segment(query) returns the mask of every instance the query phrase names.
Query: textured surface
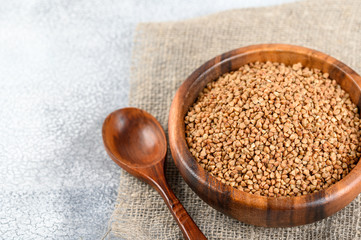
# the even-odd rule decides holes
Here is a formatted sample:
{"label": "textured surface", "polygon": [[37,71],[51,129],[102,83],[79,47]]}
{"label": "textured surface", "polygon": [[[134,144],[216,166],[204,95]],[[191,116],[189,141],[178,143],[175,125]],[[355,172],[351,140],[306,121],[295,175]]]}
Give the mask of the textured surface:
{"label": "textured surface", "polygon": [[197,16],[235,7],[260,5],[287,2],[291,0],[253,1],[228,1],[225,5],[222,0],[198,2],[154,0],[91,1],[79,0],[74,1],[62,0],[49,1],[43,0],[23,1],[17,0],[11,1],[1,0],[0,5],[0,138],[0,239],[98,239],[104,234],[109,217],[113,209],[118,185],[118,175],[124,173],[106,156],[101,139],[101,127],[103,120],[110,111],[128,105],[128,86],[130,59],[134,27],[138,21],[152,21],[177,20]]}
{"label": "textured surface", "polygon": [[[141,24],[137,30],[133,59],[130,100],[132,105],[143,108],[158,118],[166,130],[169,107],[176,90],[186,77],[206,60],[231,49],[251,44],[275,42],[300,45],[317,49],[342,61],[358,72],[361,73],[361,43],[361,17],[358,13],[361,9],[361,2],[357,0],[340,3],[336,0],[322,0],[293,3],[271,8],[237,10],[224,12],[206,17],[181,22]],[[167,176],[171,186],[197,224],[209,239],[361,239],[361,200],[360,196],[344,209],[333,216],[321,221],[301,227],[277,229],[256,227],[243,224],[216,211],[200,200],[183,181],[169,155]],[[127,239],[179,239],[181,234],[160,197],[154,190],[125,173],[121,178],[116,210],[111,219],[111,237],[118,236]]]}

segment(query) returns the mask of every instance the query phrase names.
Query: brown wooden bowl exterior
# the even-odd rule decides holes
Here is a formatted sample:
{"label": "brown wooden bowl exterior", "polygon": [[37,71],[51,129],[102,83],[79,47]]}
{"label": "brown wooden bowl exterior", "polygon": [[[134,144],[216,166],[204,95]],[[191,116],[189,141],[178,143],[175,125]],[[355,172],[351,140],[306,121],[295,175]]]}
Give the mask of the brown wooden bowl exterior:
{"label": "brown wooden bowl exterior", "polygon": [[207,83],[216,79],[224,73],[236,70],[244,64],[257,61],[263,62],[267,61],[280,62],[289,65],[300,62],[305,66],[319,69],[330,74],[330,78],[335,79],[345,91],[349,93],[352,100],[361,109],[361,77],[351,69],[336,59],[318,51],[298,46],[279,44],[263,44],[261,45],[254,45],[233,50],[218,56],[208,61],[190,75],[177,91],[172,103],[169,116],[169,139],[172,155],[176,165],[187,184],[206,202],[216,209],[245,223],[268,227],[285,227],[301,225],[320,220],[333,214],[345,207],[361,192],[361,162],[343,179],[325,190],[316,193],[295,197],[269,197],[253,195],[223,184],[201,167],[190,153],[185,138],[185,130],[184,117],[188,110]]}

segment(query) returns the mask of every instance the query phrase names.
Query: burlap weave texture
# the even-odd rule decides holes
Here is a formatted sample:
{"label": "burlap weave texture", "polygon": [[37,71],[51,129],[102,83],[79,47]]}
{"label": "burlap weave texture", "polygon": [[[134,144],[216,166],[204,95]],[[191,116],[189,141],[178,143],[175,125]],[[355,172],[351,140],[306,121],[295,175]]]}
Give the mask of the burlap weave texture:
{"label": "burlap weave texture", "polygon": [[[248,45],[263,43],[288,43],[313,48],[326,53],[342,61],[355,70],[361,73],[361,1],[357,0],[343,1],[329,0],[303,1],[274,7],[233,10],[195,19],[178,22],[156,23],[146,23],[138,25],[133,54],[130,105],[146,110],[155,116],[166,130],[170,104],[177,89],[188,75],[208,59],[232,49]],[[246,225],[216,211],[200,199],[186,184],[178,172],[168,150],[167,169],[167,178],[173,190],[200,228],[209,239],[361,239],[361,200],[360,196],[344,209],[331,217],[309,225],[291,228],[265,228]],[[116,237],[123,239],[182,239],[181,233],[158,193],[150,187],[122,171],[116,208],[110,220],[111,238]]]}

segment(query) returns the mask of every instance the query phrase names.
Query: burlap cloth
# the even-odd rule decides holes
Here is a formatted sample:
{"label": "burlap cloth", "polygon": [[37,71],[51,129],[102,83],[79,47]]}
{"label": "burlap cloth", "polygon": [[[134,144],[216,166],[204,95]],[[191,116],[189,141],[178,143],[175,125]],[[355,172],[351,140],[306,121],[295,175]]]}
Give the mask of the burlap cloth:
{"label": "burlap cloth", "polygon": [[[286,43],[300,45],[316,49],[331,55],[342,61],[358,72],[361,73],[361,1],[357,0],[348,1],[328,0],[304,1],[273,7],[233,10],[195,19],[178,22],[154,23],[145,23],[138,26],[134,44],[131,82],[130,105],[144,109],[154,115],[166,130],[169,108],[176,90],[189,74],[207,60],[228,50],[248,45],[262,43]],[[361,200],[360,196],[345,208],[333,216],[318,222],[304,226],[289,228],[264,228],[247,225],[216,211],[200,199],[186,184],[178,172],[168,150],[167,169],[167,178],[173,190],[200,228],[209,239],[361,239]],[[116,208],[109,222],[110,238],[131,239],[182,239],[182,234],[158,193],[150,187],[122,170]]]}

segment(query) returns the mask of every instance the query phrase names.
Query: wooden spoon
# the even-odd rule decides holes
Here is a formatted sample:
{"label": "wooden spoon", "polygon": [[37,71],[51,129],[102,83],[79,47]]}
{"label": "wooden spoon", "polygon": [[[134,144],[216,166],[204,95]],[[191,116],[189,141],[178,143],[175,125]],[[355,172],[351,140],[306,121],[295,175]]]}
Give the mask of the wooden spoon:
{"label": "wooden spoon", "polygon": [[135,108],[125,108],[114,111],[106,118],[103,124],[102,132],[105,148],[110,157],[121,167],[131,174],[149,184],[159,192],[180,228],[183,234],[185,239],[193,239],[200,240],[206,238],[191,218],[170,188],[166,180],[164,172],[164,165],[167,149],[167,143],[164,131],[158,121],[150,114],[142,110]]}

